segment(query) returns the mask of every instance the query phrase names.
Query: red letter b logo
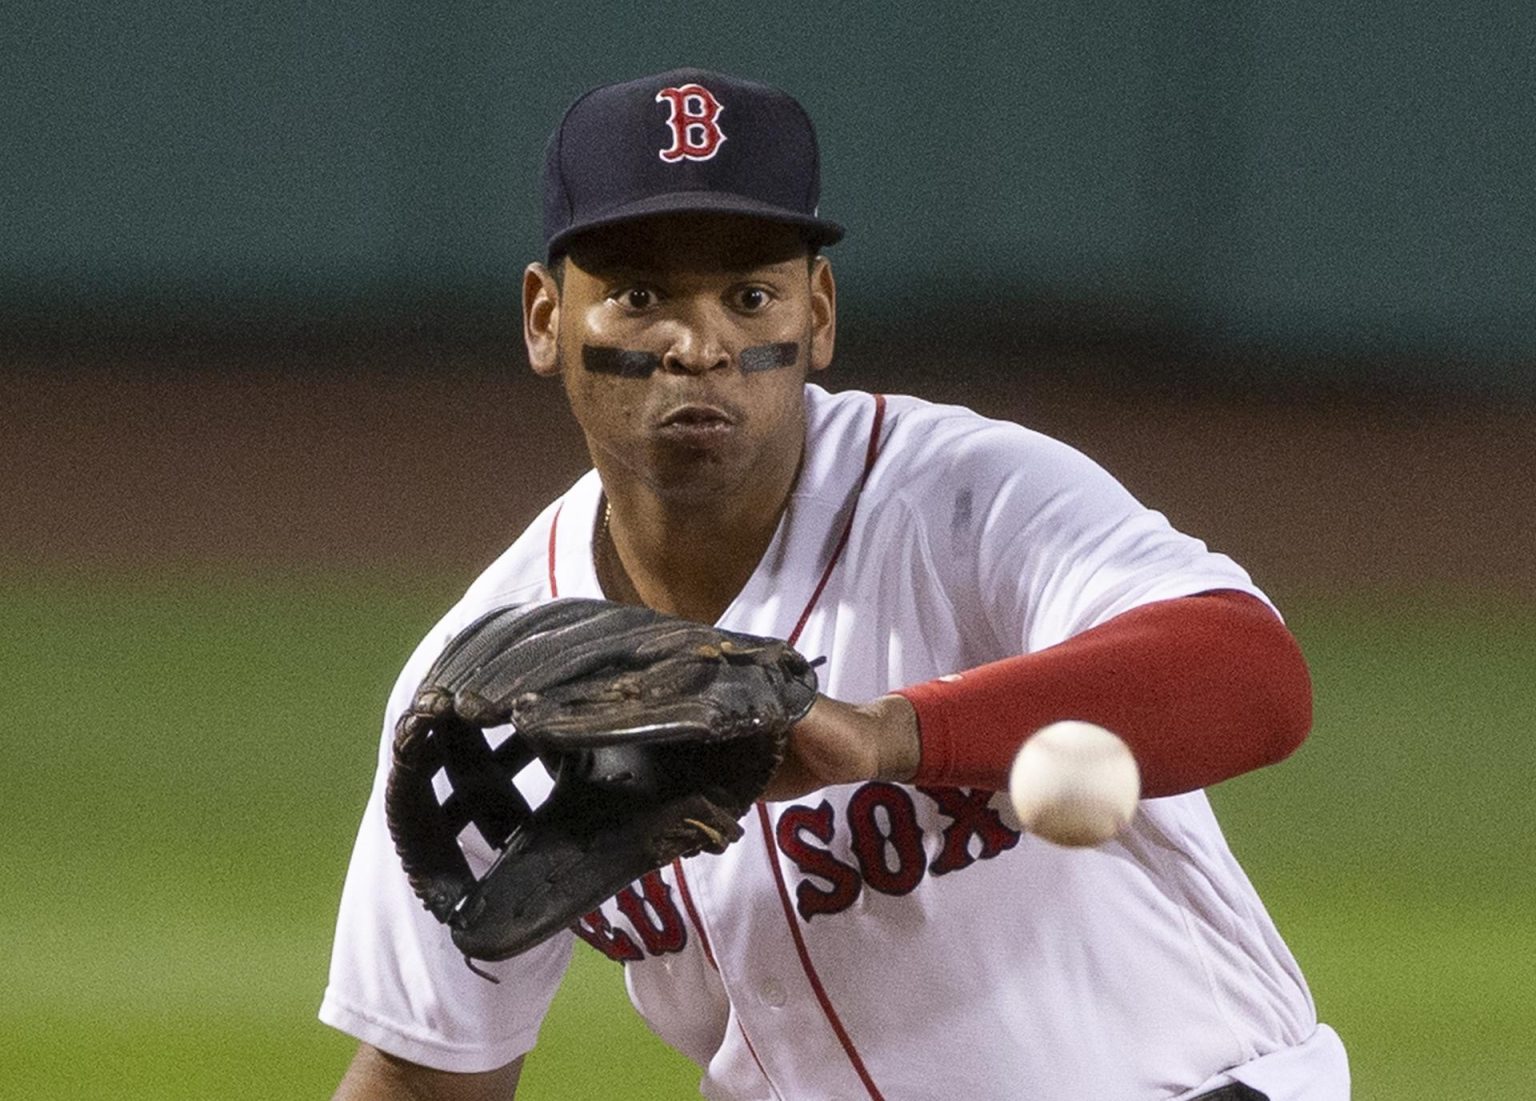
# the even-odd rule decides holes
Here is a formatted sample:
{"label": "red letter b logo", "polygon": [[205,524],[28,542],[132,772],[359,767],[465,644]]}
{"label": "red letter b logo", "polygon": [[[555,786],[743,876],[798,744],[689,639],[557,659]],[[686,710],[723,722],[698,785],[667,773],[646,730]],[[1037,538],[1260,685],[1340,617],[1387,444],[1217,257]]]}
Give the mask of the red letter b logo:
{"label": "red letter b logo", "polygon": [[713,157],[726,138],[716,122],[723,109],[712,93],[699,84],[692,83],[677,87],[664,88],[656,94],[656,102],[666,101],[670,110],[667,124],[672,132],[672,145],[659,151],[660,158],[669,163],[684,159],[703,161]]}

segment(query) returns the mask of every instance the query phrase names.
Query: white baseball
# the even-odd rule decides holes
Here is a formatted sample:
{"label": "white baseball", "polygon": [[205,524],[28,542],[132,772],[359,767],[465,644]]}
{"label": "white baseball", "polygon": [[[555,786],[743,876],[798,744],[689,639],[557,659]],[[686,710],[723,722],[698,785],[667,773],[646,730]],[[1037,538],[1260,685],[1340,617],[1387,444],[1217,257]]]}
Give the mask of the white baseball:
{"label": "white baseball", "polygon": [[1027,830],[1062,846],[1092,846],[1110,839],[1129,823],[1140,797],[1140,774],[1131,751],[1119,736],[1100,726],[1085,721],[1067,720],[1046,725],[1026,740],[1016,756],[1010,772],[1010,799],[1019,818]]}

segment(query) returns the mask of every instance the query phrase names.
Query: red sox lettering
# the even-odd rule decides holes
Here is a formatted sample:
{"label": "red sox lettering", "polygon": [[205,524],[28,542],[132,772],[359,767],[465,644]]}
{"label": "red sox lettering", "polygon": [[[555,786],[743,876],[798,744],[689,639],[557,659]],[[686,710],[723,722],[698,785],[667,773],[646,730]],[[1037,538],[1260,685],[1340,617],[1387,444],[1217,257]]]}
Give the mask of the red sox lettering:
{"label": "red sox lettering", "polygon": [[[594,948],[611,959],[622,962],[643,960],[645,953],[630,935],[622,929],[615,929],[600,908],[592,911],[572,925],[572,930]],[[676,907],[672,905],[669,892],[663,883],[663,890],[667,895],[666,906],[670,914],[676,914]],[[624,888],[624,892],[633,892],[633,886]],[[648,874],[648,878],[657,875],[653,872]]]}
{"label": "red sox lettering", "polygon": [[[837,913],[851,906],[862,888],[857,869],[832,855],[828,848],[835,838],[835,812],[830,803],[823,800],[816,808],[794,805],[781,815],[776,833],[778,847],[808,878],[802,879],[795,889],[797,909],[806,920],[817,914]],[[827,886],[817,886],[817,879]]]}
{"label": "red sox lettering", "polygon": [[[862,784],[849,800],[844,828],[846,843],[840,843],[836,810],[826,799],[814,807],[796,803],[781,813],[776,830],[777,846],[802,875],[795,889],[795,903],[802,920],[839,913],[854,905],[864,887],[895,897],[909,893],[928,875],[941,876],[994,857],[1016,845],[1021,834],[1005,824],[990,804],[991,791],[950,788],[916,788],[949,821],[939,832],[936,855],[930,858],[912,789],[881,781]],[[686,945],[687,925],[672,888],[656,871],[620,891],[613,901],[634,932],[615,926],[599,908],[572,925],[573,931],[605,956],[624,963],[680,951]],[[841,858],[834,850],[848,853],[852,860]]]}
{"label": "red sox lettering", "polygon": [[681,951],[686,944],[686,924],[673,898],[671,889],[655,870],[618,892],[614,901],[637,935],[640,943],[622,928],[614,928],[600,909],[591,912],[572,925],[573,930],[597,950],[612,959],[622,962],[639,961],[647,955],[656,956]]}
{"label": "red sox lettering", "polygon": [[[837,828],[835,809],[825,800],[814,808],[796,804],[781,815],[776,832],[779,849],[799,868],[803,877],[796,888],[796,907],[803,919],[840,912],[852,905],[864,886],[893,897],[910,893],[929,874],[940,876],[966,868],[978,859],[990,859],[1017,845],[1020,833],[1006,825],[989,803],[992,792],[966,789],[918,787],[914,789],[935,804],[938,811],[950,821],[940,831],[937,854],[930,860],[912,789],[884,782],[870,782],[858,788],[848,802],[846,827],[853,864],[835,855]],[[979,849],[972,855],[973,840]]]}
{"label": "red sox lettering", "polygon": [[656,95],[656,102],[665,102],[670,109],[667,124],[672,129],[673,141],[671,146],[660,151],[659,156],[664,162],[673,163],[680,160],[706,161],[713,158],[726,138],[717,121],[724,108],[709,90],[695,82],[675,87],[662,88]]}

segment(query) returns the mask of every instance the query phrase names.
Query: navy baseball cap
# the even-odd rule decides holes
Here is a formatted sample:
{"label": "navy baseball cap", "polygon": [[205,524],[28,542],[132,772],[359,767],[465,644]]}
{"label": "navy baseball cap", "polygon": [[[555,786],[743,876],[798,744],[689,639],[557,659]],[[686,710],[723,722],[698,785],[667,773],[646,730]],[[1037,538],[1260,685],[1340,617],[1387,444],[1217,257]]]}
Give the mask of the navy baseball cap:
{"label": "navy baseball cap", "polygon": [[544,234],[549,258],[562,254],[575,234],[653,215],[681,212],[706,212],[745,215],[798,227],[813,247],[836,243],[844,228],[819,216],[820,169],[815,129],[807,113],[793,97],[771,86],[700,69],[685,68],[594,89],[573,102],[547,143],[543,178]]}

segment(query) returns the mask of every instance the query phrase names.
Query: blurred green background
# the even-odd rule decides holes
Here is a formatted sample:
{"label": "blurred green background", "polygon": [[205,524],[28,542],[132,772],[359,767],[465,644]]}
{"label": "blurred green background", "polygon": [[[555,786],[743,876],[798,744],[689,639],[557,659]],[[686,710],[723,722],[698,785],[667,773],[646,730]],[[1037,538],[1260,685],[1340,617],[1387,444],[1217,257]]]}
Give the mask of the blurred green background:
{"label": "blurred green background", "polygon": [[[453,586],[308,577],[284,582],[189,576],[170,581],[87,584],[57,576],[7,584],[2,637],[21,641],[5,665],[10,686],[4,849],[9,891],[1,913],[0,1026],[7,1047],[0,1096],[20,1098],[260,1098],[328,1096],[353,1046],[315,1021],[341,874],[372,770],[375,714],[398,665]],[[1493,606],[1424,606],[1337,599],[1294,602],[1290,618],[1312,660],[1318,691],[1317,731],[1291,762],[1222,786],[1213,794],[1231,840],[1306,970],[1321,1012],[1348,1041],[1360,1099],[1530,1095],[1536,833],[1528,808],[1536,745],[1528,734],[1536,700],[1536,611]],[[654,1040],[628,1008],[618,967],[583,946],[524,1076],[528,1098],[691,1097],[697,1072]]]}
{"label": "blurred green background", "polygon": [[[521,265],[538,251],[537,164],[561,108],[589,85],[687,62],[729,69],[787,86],[818,118],[825,158],[824,211],[851,227],[834,254],[842,298],[839,363],[827,384],[911,391],[1024,421],[1082,446],[1177,523],[1237,557],[1278,600],[1313,662],[1317,728],[1293,760],[1212,791],[1230,838],[1307,972],[1322,1014],[1347,1040],[1360,1099],[1536,1096],[1536,832],[1529,809],[1536,754],[1536,224],[1535,8],[1523,1],[988,4],[778,4],[747,17],[703,3],[568,11],[519,5],[78,3],[17,2],[0,9],[0,676],[9,691],[0,827],[7,891],[0,918],[0,1098],[326,1097],[353,1046],[315,1021],[341,878],[371,773],[385,691],[421,633],[585,461],[555,389],[527,377],[515,304]],[[527,1098],[693,1097],[697,1073],[651,1038],[623,1000],[620,970],[582,946],[524,1078]]]}

